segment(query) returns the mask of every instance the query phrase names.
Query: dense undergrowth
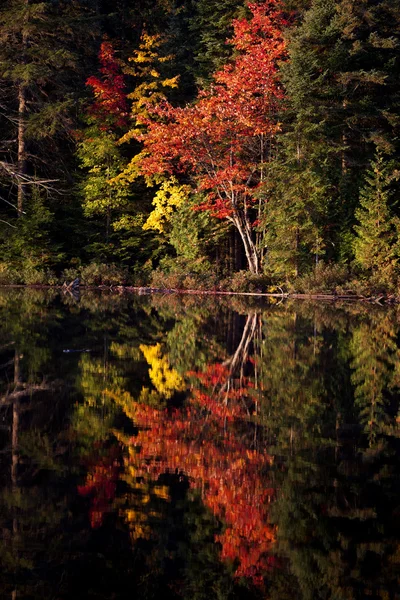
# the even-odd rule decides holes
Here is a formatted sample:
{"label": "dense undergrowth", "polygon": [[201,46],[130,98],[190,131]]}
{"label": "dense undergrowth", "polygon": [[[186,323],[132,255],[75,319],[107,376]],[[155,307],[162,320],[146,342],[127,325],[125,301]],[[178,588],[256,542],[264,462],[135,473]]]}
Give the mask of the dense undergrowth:
{"label": "dense undergrowth", "polygon": [[304,275],[284,280],[265,275],[256,275],[243,270],[230,275],[220,276],[211,271],[200,273],[181,270],[166,272],[159,269],[149,272],[129,273],[128,269],[112,264],[92,263],[86,266],[67,268],[57,275],[54,271],[36,269],[28,266],[18,271],[8,267],[4,263],[0,263],[0,286],[16,285],[39,286],[58,286],[68,284],[78,278],[81,286],[134,287],[145,287],[161,290],[226,291],[241,293],[258,293],[299,294],[350,296],[400,296],[400,281],[396,278],[389,282],[382,282],[378,276],[366,278],[344,266],[320,262],[312,271]]}

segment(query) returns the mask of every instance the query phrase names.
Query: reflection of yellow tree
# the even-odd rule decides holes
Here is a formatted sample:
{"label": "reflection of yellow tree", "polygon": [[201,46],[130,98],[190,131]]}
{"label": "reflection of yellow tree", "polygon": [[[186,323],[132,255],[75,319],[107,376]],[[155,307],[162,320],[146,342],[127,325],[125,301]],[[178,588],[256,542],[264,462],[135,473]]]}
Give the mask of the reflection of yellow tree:
{"label": "reflection of yellow tree", "polygon": [[162,518],[163,506],[170,499],[168,486],[162,485],[138,477],[138,473],[135,465],[135,461],[131,458],[136,456],[136,450],[132,445],[128,445],[128,453],[124,458],[124,470],[121,479],[126,482],[129,488],[129,492],[124,497],[118,501],[119,514],[128,525],[132,542],[134,542],[139,539],[148,539],[151,537],[152,525]]}
{"label": "reflection of yellow tree", "polygon": [[[168,355],[163,352],[161,344],[149,345],[141,344],[139,348],[126,345],[113,343],[111,347],[111,352],[120,359],[132,358],[137,362],[144,356],[149,366],[149,378],[155,389],[143,385],[136,401],[129,391],[125,389],[124,380],[111,373],[102,391],[103,396],[118,405],[133,423],[137,424],[137,407],[141,405],[163,407],[170,398],[177,392],[184,390],[186,386],[184,378],[171,366]],[[133,542],[139,539],[149,539],[154,523],[162,519],[163,505],[169,498],[168,487],[139,476],[132,457],[136,454],[136,450],[131,443],[121,432],[115,431],[116,438],[129,450],[123,461],[123,473],[120,478],[126,482],[129,490],[122,499],[116,501],[120,516],[128,526],[131,538]]]}
{"label": "reflection of yellow tree", "polygon": [[167,399],[171,398],[175,392],[185,390],[185,381],[174,368],[171,368],[169,361],[168,356],[162,353],[161,344],[157,344],[152,346],[141,345],[140,348],[150,366],[149,373],[150,379],[157,391]]}

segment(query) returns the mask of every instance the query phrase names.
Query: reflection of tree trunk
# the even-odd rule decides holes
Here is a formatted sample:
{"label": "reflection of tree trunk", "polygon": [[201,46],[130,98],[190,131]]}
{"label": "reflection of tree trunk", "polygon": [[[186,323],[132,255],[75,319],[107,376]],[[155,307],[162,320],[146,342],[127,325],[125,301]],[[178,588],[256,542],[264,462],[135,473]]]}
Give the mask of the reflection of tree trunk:
{"label": "reflection of tree trunk", "polygon": [[[18,454],[19,432],[20,403],[18,397],[13,401],[11,445],[11,481],[12,493],[16,496],[18,485],[18,465],[19,459]],[[20,356],[17,348],[15,349],[14,364],[14,389],[16,390],[20,383]],[[15,553],[18,553],[18,520],[16,507],[14,508],[13,523],[12,527],[13,535],[12,539]]]}
{"label": "reflection of tree trunk", "polygon": [[[259,364],[262,365],[263,363],[263,346],[262,341],[263,337],[262,326],[262,319],[258,317],[257,324],[257,329],[254,338],[254,355],[257,355],[259,358]],[[255,397],[255,403],[254,414],[258,415],[259,402],[262,398],[262,383],[260,377],[261,373],[259,373],[258,366],[258,361],[255,361],[254,366],[254,389],[259,393]],[[256,444],[257,436],[257,421],[255,424],[255,431],[254,444]]]}
{"label": "reflection of tree trunk", "polygon": [[[12,454],[11,471],[11,480],[13,488],[17,485],[18,456],[18,444],[19,422],[19,411],[20,407],[19,398],[15,397],[13,404],[12,438],[11,441]],[[16,347],[15,351],[14,362],[14,384],[16,390],[20,382],[20,356]]]}
{"label": "reflection of tree trunk", "polygon": [[242,335],[243,327],[243,317],[236,312],[230,311],[228,314],[228,321],[226,329],[227,333],[226,340],[226,346],[228,354],[233,354],[235,351],[240,341]]}
{"label": "reflection of tree trunk", "polygon": [[19,400],[15,400],[13,404],[13,408],[12,435],[11,445],[12,451],[11,476],[11,480],[13,488],[17,486],[18,457],[18,443],[19,421]]}
{"label": "reflection of tree trunk", "polygon": [[232,385],[232,380],[239,372],[240,381],[242,381],[244,374],[244,367],[248,357],[250,344],[253,340],[256,331],[258,319],[258,314],[256,312],[248,314],[241,339],[233,355],[223,363],[224,366],[229,367],[229,369],[226,381],[222,387],[220,392],[224,391],[228,393]]}
{"label": "reflection of tree trunk", "polygon": [[254,336],[257,324],[258,315],[254,312],[249,314],[246,319],[245,328],[244,326],[242,337],[238,345],[234,354],[227,360],[223,363],[225,366],[229,365],[231,374],[232,373],[236,372],[238,365],[241,364],[242,366],[248,355],[249,346]]}
{"label": "reflection of tree trunk", "polygon": [[22,384],[21,382],[20,387],[23,388],[11,393],[8,393],[0,397],[0,403],[3,407],[12,404],[13,404],[21,399],[31,396],[36,392],[44,391],[53,390],[55,386],[54,384],[52,385],[44,383],[35,385],[29,384]]}
{"label": "reflection of tree trunk", "polygon": [[296,361],[297,359],[297,334],[296,336],[297,329],[297,313],[294,313],[293,318],[293,360]]}
{"label": "reflection of tree trunk", "polygon": [[104,419],[104,409],[106,402],[105,398],[108,380],[109,355],[109,347],[108,336],[104,334],[103,345],[103,386],[102,397],[103,417]]}

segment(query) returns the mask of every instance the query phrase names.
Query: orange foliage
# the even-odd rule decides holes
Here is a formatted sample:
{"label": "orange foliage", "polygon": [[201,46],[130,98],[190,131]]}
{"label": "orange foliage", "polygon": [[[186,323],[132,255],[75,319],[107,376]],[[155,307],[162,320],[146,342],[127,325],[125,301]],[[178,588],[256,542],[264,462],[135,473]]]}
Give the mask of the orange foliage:
{"label": "orange foliage", "polygon": [[220,364],[213,364],[195,375],[200,387],[193,387],[191,403],[184,409],[170,411],[157,409],[141,404],[136,405],[135,422],[140,431],[131,441],[137,452],[131,454],[131,460],[138,477],[155,480],[165,472],[181,473],[189,477],[192,487],[200,490],[205,505],[225,523],[225,531],[215,539],[221,544],[221,558],[238,563],[236,576],[251,577],[256,584],[262,581],[261,573],[269,568],[269,555],[274,539],[274,529],[268,522],[268,508],[274,491],[266,485],[265,477],[272,460],[266,452],[253,449],[237,432],[239,421],[248,413],[245,400],[249,382],[242,379],[238,387],[233,379],[226,385],[230,375],[228,368]]}
{"label": "orange foliage", "polygon": [[278,63],[286,58],[286,47],[282,32],[286,24],[279,9],[277,0],[266,0],[259,4],[248,4],[252,15],[251,20],[241,19],[234,21],[234,36],[231,41],[236,51],[234,59],[213,75],[213,85],[199,93],[197,103],[183,107],[174,107],[166,101],[155,107],[149,107],[149,117],[142,120],[148,131],[137,137],[145,145],[141,163],[142,174],[150,176],[156,174],[185,172],[194,175],[199,189],[206,192],[206,201],[197,208],[201,210],[210,210],[213,215],[220,219],[230,218],[255,199],[255,192],[262,178],[262,164],[268,160],[268,153],[272,140],[280,128],[276,115],[278,106],[283,97],[283,90],[277,78]]}

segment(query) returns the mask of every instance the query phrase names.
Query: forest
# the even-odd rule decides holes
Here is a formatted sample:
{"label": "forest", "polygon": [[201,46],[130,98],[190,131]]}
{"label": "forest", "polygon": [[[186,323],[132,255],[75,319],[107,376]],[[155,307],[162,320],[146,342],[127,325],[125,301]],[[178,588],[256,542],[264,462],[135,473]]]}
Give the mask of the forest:
{"label": "forest", "polygon": [[400,5],[388,0],[149,0],[2,0],[0,15],[0,284],[56,285],[79,277],[85,285],[123,285],[243,291],[326,291],[361,294],[374,292],[398,295],[400,280],[400,167]]}

